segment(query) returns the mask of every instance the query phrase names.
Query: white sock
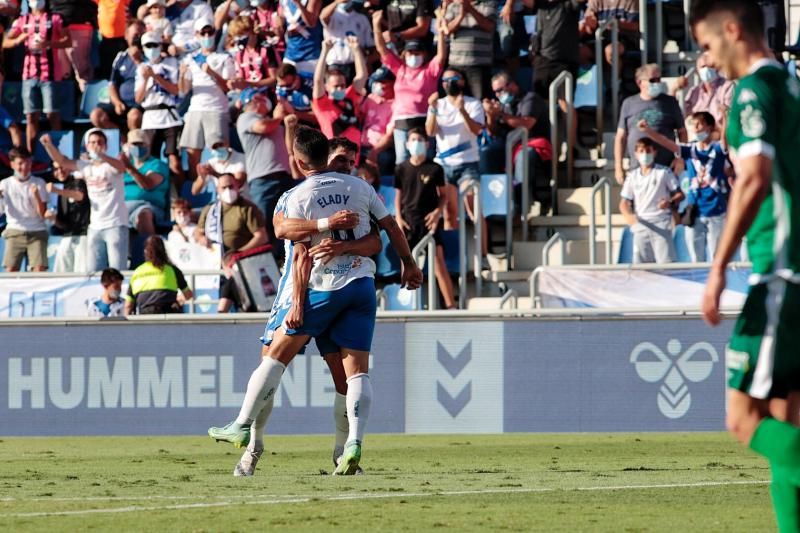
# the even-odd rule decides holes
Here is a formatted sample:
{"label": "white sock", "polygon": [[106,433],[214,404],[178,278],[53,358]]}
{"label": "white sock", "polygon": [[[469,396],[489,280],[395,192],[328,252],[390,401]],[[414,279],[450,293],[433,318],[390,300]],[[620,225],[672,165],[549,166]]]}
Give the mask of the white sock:
{"label": "white sock", "polygon": [[272,411],[274,402],[274,395],[273,395],[258,415],[253,423],[251,427],[251,439],[247,449],[252,452],[264,449],[263,436],[265,431],[266,423]]}
{"label": "white sock", "polygon": [[239,415],[235,421],[240,424],[251,424],[274,395],[281,380],[282,375],[286,368],[284,364],[270,357],[265,357],[260,364],[253,372],[248,383],[244,400]]}
{"label": "white sock", "polygon": [[372,397],[372,388],[370,379],[368,374],[362,373],[352,376],[347,380],[348,386],[348,391],[346,397],[347,411],[349,427],[348,441],[356,440],[362,442],[366,425],[369,415]]}
{"label": "white sock", "polygon": [[344,452],[344,446],[347,441],[349,432],[349,426],[347,410],[347,399],[346,395],[335,393],[334,408],[333,412],[335,425],[335,441],[334,456],[338,458]]}

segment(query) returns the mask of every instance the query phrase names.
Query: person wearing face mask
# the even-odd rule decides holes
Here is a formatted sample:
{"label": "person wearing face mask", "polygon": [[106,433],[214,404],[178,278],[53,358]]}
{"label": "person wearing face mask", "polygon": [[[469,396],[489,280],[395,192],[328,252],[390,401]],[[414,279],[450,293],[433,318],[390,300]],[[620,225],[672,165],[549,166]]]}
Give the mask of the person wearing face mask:
{"label": "person wearing face mask", "polygon": [[310,86],[301,78],[293,64],[284,62],[279,67],[276,72],[277,82],[275,91],[277,99],[275,110],[275,116],[284,116],[295,115],[305,125],[318,127],[317,120],[311,108],[313,81]]}
{"label": "person wearing face mask", "polygon": [[228,82],[230,90],[241,90],[247,87],[269,87],[275,85],[277,68],[280,62],[280,58],[274,47],[259,46],[252,17],[238,16],[231,21],[228,27],[228,34],[235,48],[233,55],[236,68],[236,77]]}
{"label": "person wearing face mask", "polygon": [[407,40],[401,57],[393,50],[388,48],[382,32],[381,24],[383,12],[378,10],[373,13],[373,26],[376,48],[380,56],[381,61],[396,77],[394,88],[395,97],[392,108],[393,135],[397,165],[402,162],[409,156],[406,148],[407,132],[414,127],[424,127],[428,101],[426,96],[438,90],[438,80],[445,65],[447,53],[447,43],[446,28],[444,24],[438,25],[437,54],[426,63],[427,56],[423,42],[419,40]]}
{"label": "person wearing face mask", "polygon": [[200,163],[197,168],[197,177],[192,184],[192,195],[199,195],[206,187],[209,179],[213,180],[215,191],[217,178],[224,174],[232,174],[239,183],[240,193],[246,198],[250,199],[250,194],[247,182],[246,162],[244,154],[234,150],[223,140],[211,146],[212,157],[204,163]]}
{"label": "person wearing face mask", "polygon": [[174,57],[162,57],[162,44],[154,33],[145,33],[141,38],[145,62],[141,62],[136,70],[135,89],[135,100],[143,109],[141,128],[149,138],[149,150],[151,154],[161,154],[162,146],[169,162],[170,171],[177,180],[176,186],[180,187],[183,181],[183,173],[178,146],[178,140],[183,122],[178,114],[179,92],[178,82],[179,76],[178,62]]}
{"label": "person wearing face mask", "polygon": [[110,102],[100,102],[96,108],[90,113],[90,120],[93,126],[103,129],[117,129],[121,128],[134,129],[141,127],[143,108],[136,102],[135,93],[136,74],[139,66],[145,60],[142,38],[144,31],[141,21],[132,19],[126,30],[125,37],[128,47],[117,55],[112,65],[112,74],[108,84]]}
{"label": "person wearing face mask", "polygon": [[403,230],[412,250],[429,232],[434,232],[437,245],[435,272],[437,283],[443,298],[446,309],[456,309],[453,285],[445,263],[443,249],[439,236],[443,228],[442,223],[447,201],[447,192],[443,168],[428,157],[428,137],[421,128],[415,128],[409,132],[407,145],[410,155],[409,159],[397,166],[394,173],[395,201],[395,216],[398,226]]}
{"label": "person wearing face mask", "polygon": [[494,34],[497,16],[497,2],[493,0],[462,0],[457,2],[445,1],[442,6],[450,40],[449,66],[456,68],[464,74],[470,94],[479,99],[490,96],[490,79],[494,54]]}
{"label": "person wearing face mask", "polygon": [[87,315],[90,317],[120,317],[124,315],[125,302],[121,296],[122,292],[122,285],[124,278],[120,271],[114,268],[107,268],[102,271],[100,280],[103,292],[99,299],[87,301]]}
{"label": "person wearing face mask", "polygon": [[[675,98],[666,93],[666,84],[661,81],[661,69],[655,64],[648,64],[636,69],[636,82],[640,90],[639,94],[630,96],[622,102],[614,145],[615,179],[621,185],[625,178],[623,159],[627,156],[629,160],[629,169],[635,169],[638,163],[634,153],[636,144],[645,135],[637,126],[640,120],[645,120],[656,131],[673,141],[677,138],[682,142],[687,142],[687,135],[682,112]],[[655,162],[660,165],[668,166],[673,163],[674,153],[660,146],[656,151]]]}
{"label": "person wearing face mask", "polygon": [[215,31],[211,19],[199,19],[194,25],[201,49],[184,58],[180,67],[179,87],[182,94],[192,93],[189,107],[184,116],[185,122],[179,145],[188,151],[189,171],[191,179],[196,178],[196,168],[200,160],[203,148],[212,145],[221,140],[228,140],[230,119],[229,114],[228,81],[235,77],[235,64],[228,54],[215,52]]}
{"label": "person wearing face mask", "polygon": [[[724,121],[726,110],[730,108],[735,88],[734,83],[726,79],[714,68],[710,64],[708,53],[703,53],[697,58],[696,69],[701,83],[691,88],[685,93],[684,102],[684,112],[686,116],[703,111],[711,113],[718,125]],[[676,85],[678,89],[688,87],[688,78],[684,77],[678,78]],[[720,137],[722,132],[715,132]]]}
{"label": "person wearing face mask", "polygon": [[[246,251],[267,244],[266,220],[261,210],[253,203],[240,196],[237,181],[227,173],[219,178],[217,184],[217,194],[219,201],[204,208],[200,215],[195,232],[195,240],[199,245],[210,248],[213,243],[222,245],[223,265],[227,263],[231,254]],[[221,279],[220,298],[217,312],[226,313],[234,303],[239,307],[239,298],[233,278],[227,275]]]}
{"label": "person wearing face mask", "polygon": [[366,83],[368,76],[366,65],[366,60],[357,37],[350,36],[346,39],[355,59],[356,73],[352,85],[347,86],[345,75],[340,71],[330,68],[326,69],[325,59],[335,45],[332,41],[326,40],[322,47],[322,54],[315,70],[312,105],[312,109],[322,132],[330,139],[339,136],[345,137],[358,145],[361,137],[360,105],[366,93]]}
{"label": "person wearing face mask", "polygon": [[[177,48],[179,54],[196,50],[199,46],[197,34],[196,22],[202,20],[212,20],[211,24],[214,25],[214,14],[208,3],[204,0],[177,0],[171,7],[179,11],[177,18],[172,19],[174,30],[174,35],[172,41]],[[168,14],[169,19],[173,17]]]}
{"label": "person wearing face mask", "polygon": [[27,258],[27,262],[31,270],[39,272],[48,270],[47,249],[48,233],[45,221],[46,203],[48,197],[44,181],[40,178],[31,175],[32,156],[23,148],[12,148],[9,152],[10,164],[14,173],[12,177],[0,181],[0,196],[4,204],[7,224],[2,236],[6,240],[3,258],[3,265],[6,271],[13,272],[19,271],[23,258]]}
{"label": "person wearing face mask", "polygon": [[323,39],[333,41],[333,46],[326,56],[327,66],[340,71],[344,74],[348,84],[352,83],[355,75],[355,58],[351,49],[348,45],[348,36],[353,35],[357,38],[362,48],[366,50],[374,47],[374,41],[370,19],[363,13],[364,0],[335,0],[322,9],[319,16],[324,28]]}
{"label": "person wearing face mask", "polygon": [[53,272],[86,272],[86,259],[88,247],[87,232],[90,218],[90,204],[85,180],[78,179],[58,166],[54,166],[53,175],[56,181],[46,184],[48,193],[55,194],[58,198],[51,234],[61,236],[53,268]]}
{"label": "person wearing face mask", "polygon": [[707,112],[696,112],[689,117],[693,133],[689,143],[676,143],[655,131],[643,119],[639,124],[639,128],[655,142],[680,156],[686,162],[686,174],[690,180],[687,199],[694,212],[690,220],[686,220],[686,238],[692,262],[705,262],[713,258],[724,226],[730,187],[729,180],[732,170],[726,151],[721,143],[712,139],[716,129],[716,124],[713,116]]}
{"label": "person wearing face mask", "polygon": [[361,156],[367,158],[372,164],[377,165],[382,175],[388,175],[392,173],[395,166],[395,154],[392,148],[394,135],[392,121],[392,108],[394,101],[394,76],[388,68],[381,67],[370,76],[370,93],[365,99],[362,105],[363,121],[364,119],[361,141]]}
{"label": "person wearing face mask", "polygon": [[644,137],[638,140],[635,146],[635,154],[638,164],[636,168],[628,173],[622,188],[619,209],[633,233],[634,245],[633,263],[656,263],[660,264],[673,262],[676,258],[672,234],[672,206],[680,202],[684,197],[674,173],[667,167],[655,163],[655,143],[648,138]]}
{"label": "person wearing face mask", "polygon": [[94,128],[88,131],[84,137],[87,159],[71,160],[58,151],[48,133],[41,136],[40,141],[55,164],[85,180],[91,207],[88,234],[89,256],[87,262],[87,270],[91,272],[98,271],[110,266],[119,270],[125,270],[128,263],[129,219],[125,198],[125,190],[123,177],[126,167],[122,160],[110,157],[106,154],[107,139],[102,130]]}

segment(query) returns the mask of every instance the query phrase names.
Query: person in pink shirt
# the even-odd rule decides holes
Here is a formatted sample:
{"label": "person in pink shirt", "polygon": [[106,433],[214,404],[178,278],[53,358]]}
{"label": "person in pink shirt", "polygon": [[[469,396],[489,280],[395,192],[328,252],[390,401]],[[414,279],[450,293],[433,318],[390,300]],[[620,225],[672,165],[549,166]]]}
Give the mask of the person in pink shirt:
{"label": "person in pink shirt", "polygon": [[415,127],[424,127],[428,104],[428,97],[433,93],[438,91],[438,81],[446,61],[447,48],[446,41],[446,26],[439,25],[437,54],[428,62],[424,42],[420,40],[408,40],[400,56],[394,51],[387,48],[381,25],[383,11],[375,11],[372,18],[376,47],[382,62],[396,77],[394,88],[395,97],[392,108],[393,135],[397,165],[407,159],[409,155],[406,145],[408,131]]}
{"label": "person in pink shirt", "polygon": [[61,16],[47,12],[45,0],[31,0],[29,4],[30,12],[16,19],[3,40],[3,49],[10,49],[24,43],[25,53],[22,77],[22,92],[23,108],[27,123],[27,145],[29,152],[33,152],[38,132],[39,116],[43,110],[47,115],[52,130],[61,130],[61,122],[56,103],[55,82],[61,81],[64,75],[57,51],[72,46],[69,32],[64,28]]}
{"label": "person in pink shirt", "polygon": [[[717,124],[722,124],[730,107],[735,87],[734,83],[723,78],[709,63],[708,55],[704,53],[699,56],[696,63],[696,67],[701,83],[691,88],[686,92],[684,100],[684,114],[686,118],[696,112],[709,112],[714,118]],[[676,83],[676,90],[688,86],[688,80],[685,76],[679,78]],[[723,132],[718,132],[721,137]]]}
{"label": "person in pink shirt", "polygon": [[370,78],[370,93],[362,104],[363,126],[361,141],[361,155],[380,169],[381,175],[388,175],[393,174],[395,155],[393,150],[388,150],[393,144],[392,108],[394,99],[394,76],[388,68],[382,67],[374,72]]}

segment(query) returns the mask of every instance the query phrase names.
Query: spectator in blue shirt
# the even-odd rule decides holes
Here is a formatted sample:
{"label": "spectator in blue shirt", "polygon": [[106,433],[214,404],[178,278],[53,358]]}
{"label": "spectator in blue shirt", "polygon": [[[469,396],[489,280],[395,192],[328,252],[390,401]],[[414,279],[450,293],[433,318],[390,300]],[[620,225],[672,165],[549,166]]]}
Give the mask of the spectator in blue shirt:
{"label": "spectator in blue shirt", "polygon": [[639,121],[639,128],[656,142],[680,156],[685,161],[689,187],[687,198],[688,205],[693,207],[694,213],[686,227],[686,235],[690,256],[693,262],[701,262],[710,261],[716,250],[724,226],[728,199],[730,191],[729,176],[732,170],[724,147],[717,141],[713,141],[711,136],[717,126],[713,115],[707,112],[698,112],[689,115],[689,122],[693,132],[693,140],[685,144],[671,141],[648,126],[645,120]]}
{"label": "spectator in blue shirt", "polygon": [[87,316],[104,318],[111,317],[120,317],[124,316],[124,301],[121,296],[122,289],[122,285],[124,278],[120,271],[114,268],[106,268],[101,275],[101,284],[103,288],[103,292],[100,298],[95,300],[89,300],[87,303]]}
{"label": "spectator in blue shirt", "polygon": [[286,30],[286,49],[284,60],[295,65],[300,76],[312,77],[317,60],[320,56],[323,33],[323,28],[319,18],[323,0],[280,0],[281,13]]}

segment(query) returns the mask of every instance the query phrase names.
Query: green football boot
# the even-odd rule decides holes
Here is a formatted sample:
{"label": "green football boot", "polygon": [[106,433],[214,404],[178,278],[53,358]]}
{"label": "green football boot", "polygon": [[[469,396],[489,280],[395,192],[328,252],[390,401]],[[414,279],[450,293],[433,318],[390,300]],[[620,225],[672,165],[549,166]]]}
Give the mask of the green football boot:
{"label": "green football boot", "polygon": [[221,428],[214,427],[208,428],[208,435],[218,442],[223,441],[232,443],[237,448],[242,448],[248,446],[250,439],[250,424],[239,424],[234,421]]}
{"label": "green football boot", "polygon": [[346,443],[345,445],[344,452],[335,469],[333,475],[355,475],[359,469],[359,464],[361,456],[361,445],[360,441],[354,440]]}

